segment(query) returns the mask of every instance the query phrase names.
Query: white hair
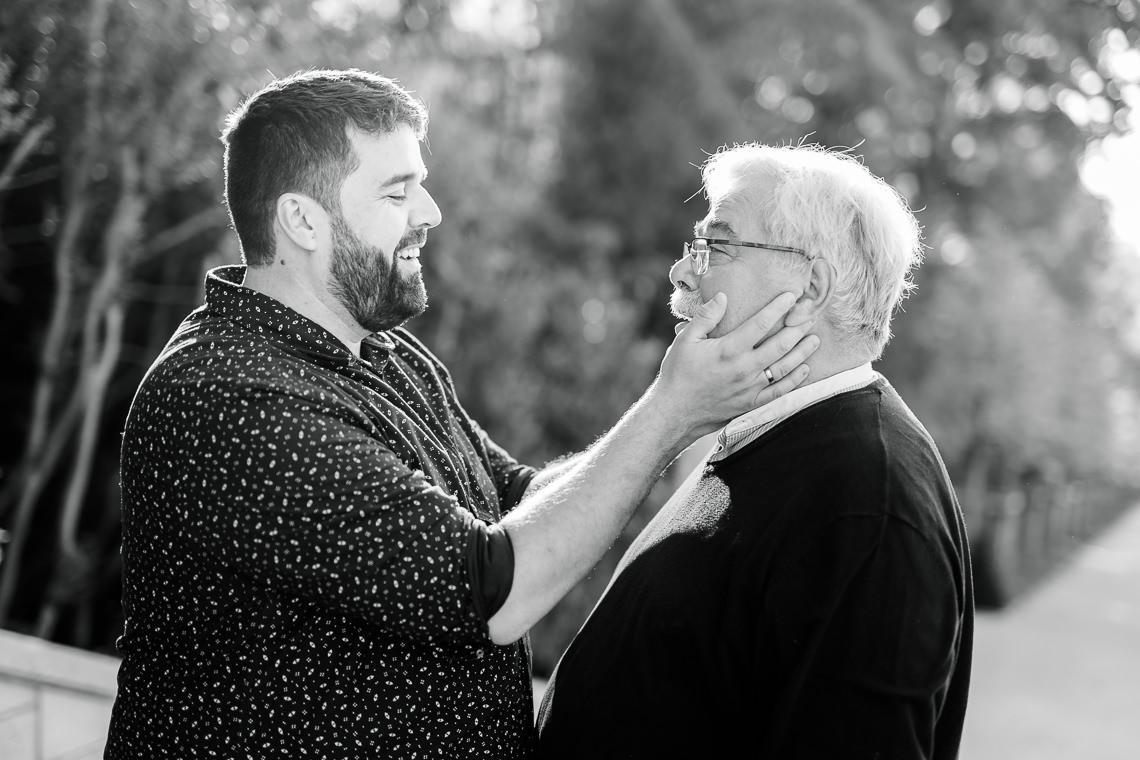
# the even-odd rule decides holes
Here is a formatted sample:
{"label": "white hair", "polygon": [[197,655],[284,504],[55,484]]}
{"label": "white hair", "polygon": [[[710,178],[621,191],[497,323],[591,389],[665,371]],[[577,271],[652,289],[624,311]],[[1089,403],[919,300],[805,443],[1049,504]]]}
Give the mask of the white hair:
{"label": "white hair", "polygon": [[868,351],[876,359],[891,337],[890,322],[895,309],[914,287],[910,272],[922,259],[921,229],[909,206],[896,190],[865,167],[855,155],[806,144],[780,147],[751,143],[723,148],[708,159],[701,170],[705,191],[714,206],[724,203],[741,203],[744,210],[771,239],[766,242],[800,248],[832,265],[837,276],[834,292],[826,317],[833,327],[856,343],[850,347]]}

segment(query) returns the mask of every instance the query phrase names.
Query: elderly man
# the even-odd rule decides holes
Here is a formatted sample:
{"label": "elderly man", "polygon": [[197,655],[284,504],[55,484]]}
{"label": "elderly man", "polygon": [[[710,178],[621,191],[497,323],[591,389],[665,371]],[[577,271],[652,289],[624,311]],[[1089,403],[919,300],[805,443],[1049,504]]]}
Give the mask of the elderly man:
{"label": "elderly man", "polygon": [[712,451],[630,546],[607,590],[563,656],[544,694],[538,721],[541,758],[757,757],[784,760],[795,758],[955,758],[966,705],[971,656],[973,601],[966,531],[951,483],[931,437],[887,381],[870,366],[888,342],[892,312],[910,287],[909,273],[920,258],[918,223],[897,193],[850,155],[807,146],[781,148],[752,144],[717,152],[702,169],[710,208],[672,272],[674,314],[688,320],[712,291],[727,292],[731,306],[716,331],[731,330],[752,307],[785,290],[797,294],[793,316],[816,319],[821,345],[809,361],[812,381],[772,403],[739,416],[721,430]]}
{"label": "elderly man", "polygon": [[421,103],[391,80],[358,71],[311,71],[271,83],[232,114],[224,136],[227,202],[247,266],[222,267],[207,274],[205,304],[185,319],[141,384],[125,425],[122,459],[125,630],[118,644],[123,656],[106,757],[111,758],[519,758],[534,750],[534,730],[527,630],[597,562],[661,471],[687,444],[756,404],[772,400],[804,380],[813,341],[803,325],[783,328],[790,295],[711,339],[727,301],[710,296],[670,347],[656,381],[630,411],[588,451],[538,472],[513,460],[464,412],[444,366],[401,325],[427,306],[420,260],[428,232],[442,217],[428,190],[420,146],[428,118]]}

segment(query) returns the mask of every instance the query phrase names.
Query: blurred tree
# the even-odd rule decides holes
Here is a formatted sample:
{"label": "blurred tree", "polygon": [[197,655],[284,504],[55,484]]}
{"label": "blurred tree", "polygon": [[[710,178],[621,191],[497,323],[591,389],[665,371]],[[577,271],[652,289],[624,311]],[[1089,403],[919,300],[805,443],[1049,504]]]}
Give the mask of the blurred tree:
{"label": "blurred tree", "polygon": [[[449,365],[467,409],[510,451],[535,463],[583,447],[610,425],[652,378],[671,333],[666,272],[703,209],[696,166],[719,145],[750,139],[852,146],[919,209],[929,244],[929,258],[881,366],[936,433],[972,512],[1035,465],[1067,482],[1135,478],[1138,431],[1121,423],[1139,408],[1136,341],[1120,334],[1135,323],[1136,257],[1107,244],[1103,211],[1080,183],[1075,166],[1088,140],[1123,129],[1137,90],[1135,0],[1087,1],[687,0],[193,0],[178,5],[125,0],[9,0],[0,6],[0,319],[11,335],[11,359],[0,380],[14,411],[0,440],[0,524],[13,539],[0,567],[0,623],[106,651],[118,630],[118,435],[132,391],[176,323],[200,300],[203,268],[237,258],[222,208],[218,132],[225,112],[271,77],[314,66],[359,66],[402,79],[428,103],[432,114],[427,161],[445,223],[431,233],[424,261],[432,307],[410,325]],[[618,555],[672,488],[667,478],[593,574],[535,629],[535,670],[547,673],[605,585]]]}
{"label": "blurred tree", "polygon": [[[1101,204],[1080,183],[1076,165],[1089,140],[1124,129],[1138,90],[1137,66],[1116,65],[1116,56],[1137,55],[1140,39],[1133,0],[1070,3],[1063,0],[939,0],[897,3],[884,0],[769,0],[609,2],[584,0],[559,5],[557,45],[568,62],[557,178],[549,196],[572,228],[610,243],[584,252],[580,237],[555,235],[547,249],[556,261],[604,259],[624,308],[661,344],[669,335],[664,272],[704,205],[684,206],[698,188],[702,152],[739,141],[810,142],[850,147],[909,199],[926,227],[929,257],[918,278],[920,289],[895,321],[896,335],[880,365],[940,440],[975,528],[993,492],[1015,486],[1031,464],[1060,474],[1062,484],[1092,479],[1137,486],[1136,456],[1135,436],[1104,433],[1122,425],[1115,410],[1133,407],[1138,396],[1137,353],[1124,334],[1136,328],[1132,288],[1112,287],[1104,273],[1136,272],[1116,259],[1136,254],[1111,245]],[[539,629],[558,641],[536,647],[536,668],[548,667],[547,654],[560,651],[604,585],[604,578],[586,581]],[[606,342],[597,358],[624,367],[628,389],[641,383],[616,345]],[[612,550],[618,555],[645,515]],[[649,515],[661,501],[651,498],[643,509]]]}
{"label": "blurred tree", "polygon": [[[213,127],[214,114],[198,104],[216,70],[206,49],[192,40],[194,14],[184,7],[93,0],[89,2],[10,3],[5,6],[6,49],[22,50],[15,40],[34,40],[14,63],[26,112],[52,131],[33,161],[37,168],[24,182],[34,183],[20,210],[24,224],[42,231],[7,250],[17,259],[47,254],[21,275],[43,290],[46,262],[50,260],[52,306],[45,323],[22,454],[5,485],[0,515],[11,515],[11,548],[0,577],[0,623],[8,620],[34,518],[56,533],[55,547],[45,573],[49,581],[37,614],[37,632],[52,635],[61,605],[90,597],[86,583],[98,558],[92,554],[114,537],[114,512],[95,531],[96,542],[80,540],[81,523],[96,461],[114,457],[104,447],[109,437],[102,420],[113,375],[120,365],[133,269],[148,259],[225,222],[219,208],[204,209],[168,226],[160,211],[164,200],[206,177],[194,164]],[[51,517],[34,512],[50,486]],[[43,567],[43,556],[28,564]]]}
{"label": "blurred tree", "polygon": [[[445,6],[403,2],[369,12],[351,2],[311,5],[301,0],[159,4],[117,0],[58,0],[46,3],[17,0],[0,8],[0,85],[0,136],[7,157],[0,164],[5,311],[30,329],[13,332],[17,355],[35,370],[13,381],[30,403],[10,421],[23,435],[23,446],[5,448],[0,524],[10,527],[10,545],[0,568],[0,622],[83,645],[110,646],[96,630],[94,603],[118,598],[117,438],[132,390],[177,321],[198,302],[203,267],[235,258],[234,240],[222,234],[227,219],[220,201],[220,148],[216,139],[224,113],[273,74],[318,65],[345,66],[384,61],[396,49],[418,56],[423,33],[447,21]],[[56,631],[64,611],[69,612],[70,631]]]}

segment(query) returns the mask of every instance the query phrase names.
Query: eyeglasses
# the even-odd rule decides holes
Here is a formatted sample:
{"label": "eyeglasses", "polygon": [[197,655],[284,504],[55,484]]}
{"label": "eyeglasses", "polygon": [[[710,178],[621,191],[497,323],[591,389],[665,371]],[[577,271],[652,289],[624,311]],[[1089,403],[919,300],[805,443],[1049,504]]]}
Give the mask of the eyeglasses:
{"label": "eyeglasses", "polygon": [[684,244],[684,255],[692,257],[692,263],[693,273],[697,276],[702,276],[708,271],[710,250],[712,245],[723,245],[748,247],[799,254],[810,261],[812,257],[802,249],[771,244],[713,238],[698,237]]}

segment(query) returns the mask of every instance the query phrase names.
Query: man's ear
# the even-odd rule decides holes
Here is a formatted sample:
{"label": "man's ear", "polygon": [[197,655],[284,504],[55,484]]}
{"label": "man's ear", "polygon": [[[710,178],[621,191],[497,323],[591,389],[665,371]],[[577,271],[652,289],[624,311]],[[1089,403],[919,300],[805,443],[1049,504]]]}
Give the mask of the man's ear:
{"label": "man's ear", "polygon": [[786,323],[790,325],[818,319],[823,316],[834,292],[836,277],[835,269],[830,262],[822,258],[814,258],[811,263],[808,282],[802,294],[787,316]]}
{"label": "man's ear", "polygon": [[328,225],[327,214],[317,202],[305,195],[294,193],[285,193],[277,198],[275,221],[279,234],[283,234],[297,246],[302,249],[311,252],[316,251],[322,229]]}

